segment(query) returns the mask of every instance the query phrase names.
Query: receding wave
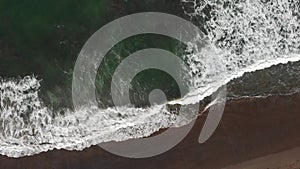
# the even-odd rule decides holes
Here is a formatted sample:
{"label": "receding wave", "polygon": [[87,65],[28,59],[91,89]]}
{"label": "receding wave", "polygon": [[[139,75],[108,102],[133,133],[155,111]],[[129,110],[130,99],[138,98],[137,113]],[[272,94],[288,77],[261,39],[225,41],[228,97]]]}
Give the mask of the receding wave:
{"label": "receding wave", "polygon": [[12,157],[19,157],[31,155],[54,149],[81,150],[87,147],[104,142],[115,141],[122,141],[135,138],[146,137],[162,128],[166,128],[178,125],[182,125],[186,124],[196,116],[189,113],[179,116],[169,111],[165,105],[159,105],[148,108],[144,108],[124,107],[101,109],[97,107],[85,107],[77,111],[73,111],[69,109],[60,110],[65,114],[53,116],[53,112],[43,104],[38,95],[38,90],[40,86],[39,80],[32,76],[27,76],[19,80],[1,80],[0,85],[0,93],[1,97],[0,106],[1,107],[0,120],[1,125],[0,128],[0,154]]}

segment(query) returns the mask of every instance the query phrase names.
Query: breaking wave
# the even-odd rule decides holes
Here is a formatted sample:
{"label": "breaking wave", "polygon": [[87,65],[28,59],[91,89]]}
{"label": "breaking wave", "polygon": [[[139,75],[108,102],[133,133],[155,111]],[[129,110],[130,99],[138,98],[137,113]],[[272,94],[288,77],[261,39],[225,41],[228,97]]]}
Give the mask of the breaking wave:
{"label": "breaking wave", "polygon": [[109,141],[121,141],[136,138],[146,137],[162,128],[175,127],[185,125],[197,117],[197,110],[187,109],[184,114],[178,114],[169,110],[168,105],[176,104],[187,105],[196,103],[215,92],[222,86],[246,73],[264,69],[279,64],[284,64],[300,60],[299,46],[300,42],[299,2],[290,0],[227,0],[223,1],[215,0],[182,0],[182,7],[193,23],[197,23],[204,33],[204,38],[195,37],[195,41],[187,44],[186,54],[184,58],[189,68],[189,93],[182,98],[165,104],[152,106],[148,108],[122,107],[116,109],[112,107],[104,109],[96,107],[85,107],[76,111],[65,108],[62,115],[56,114],[42,102],[38,94],[41,82],[34,76],[27,76],[21,79],[0,79],[0,154],[15,157],[27,156],[54,149],[81,150],[90,146]]}

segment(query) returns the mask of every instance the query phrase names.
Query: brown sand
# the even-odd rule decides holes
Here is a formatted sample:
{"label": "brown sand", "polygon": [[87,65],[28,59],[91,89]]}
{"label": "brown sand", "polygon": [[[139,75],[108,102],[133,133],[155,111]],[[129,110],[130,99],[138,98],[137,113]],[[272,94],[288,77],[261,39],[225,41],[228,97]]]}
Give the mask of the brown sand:
{"label": "brown sand", "polygon": [[295,149],[273,154],[268,156],[262,157],[252,160],[230,166],[225,167],[224,169],[295,169],[299,169],[300,167],[300,161],[298,160],[300,156],[300,148],[295,148]]}
{"label": "brown sand", "polygon": [[206,143],[199,145],[197,141],[206,116],[199,117],[193,129],[185,139],[181,143],[171,150],[161,155],[146,159],[130,159],[116,156],[109,153],[96,146],[84,150],[80,152],[72,151],[56,150],[29,157],[15,159],[4,156],[0,156],[0,169],[30,169],[34,168],[43,169],[144,169],[215,169],[228,167],[229,168],[259,168],[263,169],[267,168],[271,169],[276,168],[286,169],[291,168],[298,168],[293,166],[300,158],[300,153],[295,152],[300,145],[300,95],[294,95],[290,96],[275,96],[267,98],[234,100],[227,103],[222,121],[215,133]]}

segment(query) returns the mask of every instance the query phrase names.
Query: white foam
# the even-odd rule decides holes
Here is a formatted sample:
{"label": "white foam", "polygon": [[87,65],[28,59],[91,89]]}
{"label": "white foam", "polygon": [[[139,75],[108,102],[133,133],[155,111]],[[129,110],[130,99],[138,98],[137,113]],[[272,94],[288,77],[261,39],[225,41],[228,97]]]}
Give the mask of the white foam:
{"label": "white foam", "polygon": [[[190,92],[180,100],[169,102],[169,104],[193,104],[217,91],[220,87],[235,78],[240,77],[245,73],[267,68],[276,64],[299,61],[300,57],[299,53],[300,35],[299,17],[296,13],[299,9],[296,2],[285,0],[271,1],[263,4],[260,0],[229,0],[220,2],[216,0],[182,0],[182,4],[188,3],[195,10],[188,14],[192,17],[206,17],[203,11],[209,4],[212,8],[211,17],[202,25],[208,31],[206,46],[201,48],[197,45],[204,43],[195,37],[195,42],[188,43],[187,54],[184,58],[189,65],[190,83]],[[101,109],[94,107],[85,107],[75,112],[68,109],[64,109],[65,115],[52,116],[53,112],[44,105],[37,95],[40,85],[38,80],[32,76],[27,76],[20,80],[1,80],[0,85],[0,154],[12,157],[19,157],[37,154],[54,149],[81,150],[90,146],[109,141],[121,141],[136,138],[146,137],[162,128],[184,125],[197,116],[197,112],[178,115],[168,112],[166,105],[158,105],[148,108],[141,108],[125,107]],[[224,2],[229,3],[224,6]]]}

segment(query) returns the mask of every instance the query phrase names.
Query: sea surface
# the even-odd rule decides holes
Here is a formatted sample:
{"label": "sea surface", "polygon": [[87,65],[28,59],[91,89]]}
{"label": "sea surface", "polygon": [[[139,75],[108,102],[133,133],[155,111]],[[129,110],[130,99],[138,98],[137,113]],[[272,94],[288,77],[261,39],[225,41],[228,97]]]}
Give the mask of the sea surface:
{"label": "sea surface", "polygon": [[[299,2],[288,0],[273,1],[253,0],[228,0],[220,2],[216,0],[184,0],[171,2],[166,1],[160,2],[168,7],[160,11],[169,11],[171,7],[183,17],[198,26],[202,30],[196,38],[187,45],[170,38],[156,35],[145,35],[126,39],[124,43],[118,44],[110,51],[109,55],[114,56],[106,59],[99,70],[96,82],[96,93],[99,106],[85,106],[75,110],[72,106],[71,88],[73,67],[81,47],[91,34],[113,18],[117,18],[121,15],[137,12],[128,10],[134,8],[134,3],[139,8],[139,3],[101,1],[96,8],[92,2],[88,3],[82,2],[76,5],[66,13],[61,11],[69,10],[68,1],[59,2],[62,7],[45,1],[46,5],[61,15],[49,14],[44,11],[37,5],[31,4],[32,10],[24,9],[22,5],[7,1],[1,3],[16,11],[12,14],[6,10],[0,12],[1,16],[7,19],[1,24],[0,41],[1,77],[0,84],[0,154],[12,157],[19,157],[28,156],[55,149],[80,150],[100,143],[112,141],[122,141],[130,139],[147,137],[161,129],[186,125],[198,117],[198,109],[185,109],[184,113],[180,114],[169,108],[173,106],[189,107],[207,99],[225,85],[227,89],[226,99],[235,99],[257,97],[267,97],[271,95],[288,95],[299,92],[300,41]],[[146,48],[160,47],[177,55],[189,66],[183,79],[188,91],[181,97],[176,83],[172,77],[158,70],[141,72],[131,84],[124,84],[131,86],[131,100],[134,104],[115,107],[111,97],[110,89],[112,76],[119,63],[131,53]],[[147,96],[155,88],[160,88],[166,95],[166,101],[158,104],[151,104]],[[18,9],[29,15],[31,10],[38,14],[31,14],[30,21],[21,14]],[[32,36],[27,32],[34,32],[40,36]],[[110,12],[113,14],[110,19],[106,14]],[[149,1],[150,6],[158,2]],[[77,9],[80,4],[84,10]],[[70,12],[77,13],[74,18]],[[21,22],[14,22],[19,18]]]}

